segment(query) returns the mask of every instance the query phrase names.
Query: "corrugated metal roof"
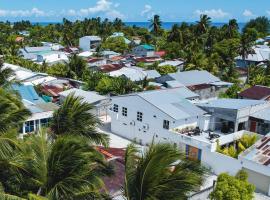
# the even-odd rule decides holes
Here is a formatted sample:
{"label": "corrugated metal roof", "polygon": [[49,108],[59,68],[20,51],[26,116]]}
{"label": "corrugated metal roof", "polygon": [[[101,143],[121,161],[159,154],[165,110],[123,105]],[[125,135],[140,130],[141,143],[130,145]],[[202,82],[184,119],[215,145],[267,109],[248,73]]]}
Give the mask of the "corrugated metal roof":
{"label": "corrugated metal roof", "polygon": [[156,70],[147,70],[145,71],[147,74],[147,78],[150,79],[154,79],[161,76]]}
{"label": "corrugated metal roof", "polygon": [[220,79],[210,73],[206,71],[191,70],[191,71],[180,72],[168,74],[172,79],[176,80],[186,86],[196,85],[203,84],[207,84],[220,81]]}
{"label": "corrugated metal roof", "polygon": [[268,108],[263,110],[262,110],[253,114],[251,114],[251,118],[252,117],[259,119],[266,120],[266,121],[270,121],[270,108]]}
{"label": "corrugated metal roof", "polygon": [[72,89],[70,89],[59,93],[60,96],[66,97],[70,94],[74,92],[75,94],[73,95],[78,96],[85,98],[84,99],[84,101],[88,102],[86,103],[94,104],[102,100],[104,100],[108,98],[105,96],[100,95],[93,91],[85,91],[80,89],[74,88]]}
{"label": "corrugated metal roof", "polygon": [[210,101],[207,103],[198,104],[199,106],[204,107],[221,108],[230,109],[234,109],[236,110],[253,106],[267,103],[267,102],[260,100],[256,100],[238,99],[216,99],[218,100],[214,100]]}
{"label": "corrugated metal roof", "polygon": [[19,85],[15,84],[11,86],[13,87],[13,89],[19,93],[23,100],[24,99],[28,101],[36,104],[37,103],[43,103],[45,102],[41,97],[40,98],[32,85]]}

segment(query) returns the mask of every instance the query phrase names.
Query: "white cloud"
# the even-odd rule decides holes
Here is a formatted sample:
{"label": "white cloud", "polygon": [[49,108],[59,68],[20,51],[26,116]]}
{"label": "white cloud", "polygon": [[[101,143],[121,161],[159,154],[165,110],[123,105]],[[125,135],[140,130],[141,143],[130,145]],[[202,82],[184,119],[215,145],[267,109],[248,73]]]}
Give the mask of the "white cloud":
{"label": "white cloud", "polygon": [[146,4],[144,7],[144,8],[141,12],[141,16],[145,16],[145,17],[149,18],[153,17],[154,13],[154,12],[151,5]]}
{"label": "white cloud", "polygon": [[56,16],[60,17],[61,16],[80,17],[84,17],[96,15],[104,16],[111,19],[118,17],[119,18],[124,18],[124,16],[121,12],[117,10],[120,4],[118,3],[114,3],[109,0],[97,0],[96,4],[92,7],[86,8],[82,8],[78,10],[71,9],[67,10],[63,10],[58,12],[48,12],[41,10],[37,8],[33,8],[30,10],[1,10],[0,8],[0,17],[31,17],[52,16]]}
{"label": "white cloud", "polygon": [[44,16],[48,16],[52,14],[53,13],[47,13],[44,11],[34,7],[30,10],[0,10],[0,17],[29,17],[33,16],[37,17]]}
{"label": "white cloud", "polygon": [[253,12],[247,9],[245,9],[243,13],[243,16],[248,17],[254,17],[256,16],[252,13]]}
{"label": "white cloud", "polygon": [[221,19],[229,16],[229,13],[226,12],[221,9],[212,9],[210,10],[197,10],[193,13],[197,16],[201,16],[199,15],[205,14],[214,19]]}

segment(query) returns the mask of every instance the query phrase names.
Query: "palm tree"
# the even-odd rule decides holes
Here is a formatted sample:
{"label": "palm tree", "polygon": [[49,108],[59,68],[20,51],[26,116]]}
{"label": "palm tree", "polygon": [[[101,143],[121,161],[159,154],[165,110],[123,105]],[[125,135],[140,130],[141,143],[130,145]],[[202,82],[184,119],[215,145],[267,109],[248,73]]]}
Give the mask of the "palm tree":
{"label": "palm tree", "polygon": [[199,33],[206,33],[211,23],[211,18],[204,14],[200,15],[200,21],[197,21],[197,24]]}
{"label": "palm tree", "polygon": [[9,84],[12,77],[13,76],[15,75],[13,70],[10,68],[4,68],[4,64],[2,59],[0,59],[0,87],[1,87],[5,86]]}
{"label": "palm tree", "polygon": [[[12,174],[12,170],[8,168],[8,172],[14,176],[9,176],[4,185],[9,194],[16,195],[22,197],[29,196],[28,198],[33,200],[76,199],[101,199],[108,195],[100,193],[101,189],[104,189],[104,184],[102,180],[102,177],[112,174],[112,169],[103,156],[85,140],[77,136],[65,136],[58,138],[54,141],[49,140],[45,131],[41,131],[38,135],[34,135],[30,136],[23,141],[19,149],[13,149],[13,154],[19,156],[20,167],[17,172]],[[11,190],[15,188],[19,189],[16,192]],[[2,175],[0,181],[3,181]],[[16,178],[17,181],[12,180]]]}
{"label": "palm tree", "polygon": [[2,133],[10,129],[15,128],[19,128],[20,125],[31,115],[30,111],[25,108],[18,95],[17,95],[11,91],[7,91],[0,87],[0,133]]}
{"label": "palm tree", "polygon": [[182,199],[186,199],[189,193],[199,188],[202,183],[204,178],[205,170],[198,162],[187,160],[173,145],[167,144],[151,144],[148,150],[141,154],[135,146],[133,145],[128,146],[125,156],[125,173],[124,196],[129,200],[135,199],[138,200],[154,199],[158,200],[165,199],[175,200]]}
{"label": "palm tree", "polygon": [[158,15],[154,15],[153,19],[150,20],[151,24],[150,23],[150,28],[153,30],[150,32],[155,33],[153,34],[157,36],[161,29],[162,21],[161,23],[160,16]]}
{"label": "palm tree", "polygon": [[97,132],[96,128],[100,123],[99,119],[91,113],[92,105],[84,101],[82,97],[75,97],[74,92],[68,96],[60,107],[53,115],[51,123],[51,129],[53,134],[57,136],[62,135],[77,135],[82,136],[89,139],[97,144],[102,144],[107,146],[108,142],[108,136],[104,134]]}
{"label": "palm tree", "polygon": [[229,38],[233,38],[233,37],[238,31],[239,27],[236,19],[230,19],[228,24],[227,31]]}
{"label": "palm tree", "polygon": [[182,33],[178,25],[176,24],[173,25],[168,37],[168,41],[173,42],[171,41],[180,42],[178,43],[183,44],[183,38]]}
{"label": "palm tree", "polygon": [[[72,55],[69,59],[69,61],[65,63],[68,67],[69,71],[68,76],[69,74],[69,78],[79,78],[78,79],[82,78],[83,72],[86,68],[87,64],[86,64],[85,60],[84,60],[80,57],[77,55],[76,54]],[[75,74],[75,77],[74,76]]]}

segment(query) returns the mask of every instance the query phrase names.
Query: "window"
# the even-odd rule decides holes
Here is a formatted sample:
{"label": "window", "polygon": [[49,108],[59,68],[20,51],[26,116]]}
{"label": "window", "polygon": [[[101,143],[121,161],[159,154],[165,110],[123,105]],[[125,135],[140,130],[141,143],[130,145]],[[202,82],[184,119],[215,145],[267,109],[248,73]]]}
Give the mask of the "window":
{"label": "window", "polygon": [[143,113],[141,112],[137,112],[137,120],[141,122],[142,122]]}
{"label": "window", "polygon": [[163,120],[163,128],[165,129],[169,129],[169,123],[171,123],[167,120]]}
{"label": "window", "polygon": [[118,112],[118,105],[116,104],[114,104],[113,108],[113,112]]}
{"label": "window", "polygon": [[49,123],[50,120],[47,118],[43,118],[45,119],[41,119],[40,122],[41,126],[44,127],[48,127]]}
{"label": "window", "polygon": [[126,107],[122,107],[122,114],[123,116],[127,116],[127,108]]}
{"label": "window", "polygon": [[34,130],[34,121],[28,121],[26,122],[25,123],[25,132],[27,133],[35,131]]}

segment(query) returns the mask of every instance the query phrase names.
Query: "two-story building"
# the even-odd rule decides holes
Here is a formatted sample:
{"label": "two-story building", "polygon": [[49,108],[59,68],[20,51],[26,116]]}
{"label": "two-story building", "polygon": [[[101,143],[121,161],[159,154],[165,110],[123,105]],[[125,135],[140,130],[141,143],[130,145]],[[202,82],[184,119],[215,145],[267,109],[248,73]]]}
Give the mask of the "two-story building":
{"label": "two-story building", "polygon": [[79,39],[79,45],[80,49],[82,49],[84,51],[95,51],[97,47],[101,44],[101,38],[98,36],[84,36]]}

